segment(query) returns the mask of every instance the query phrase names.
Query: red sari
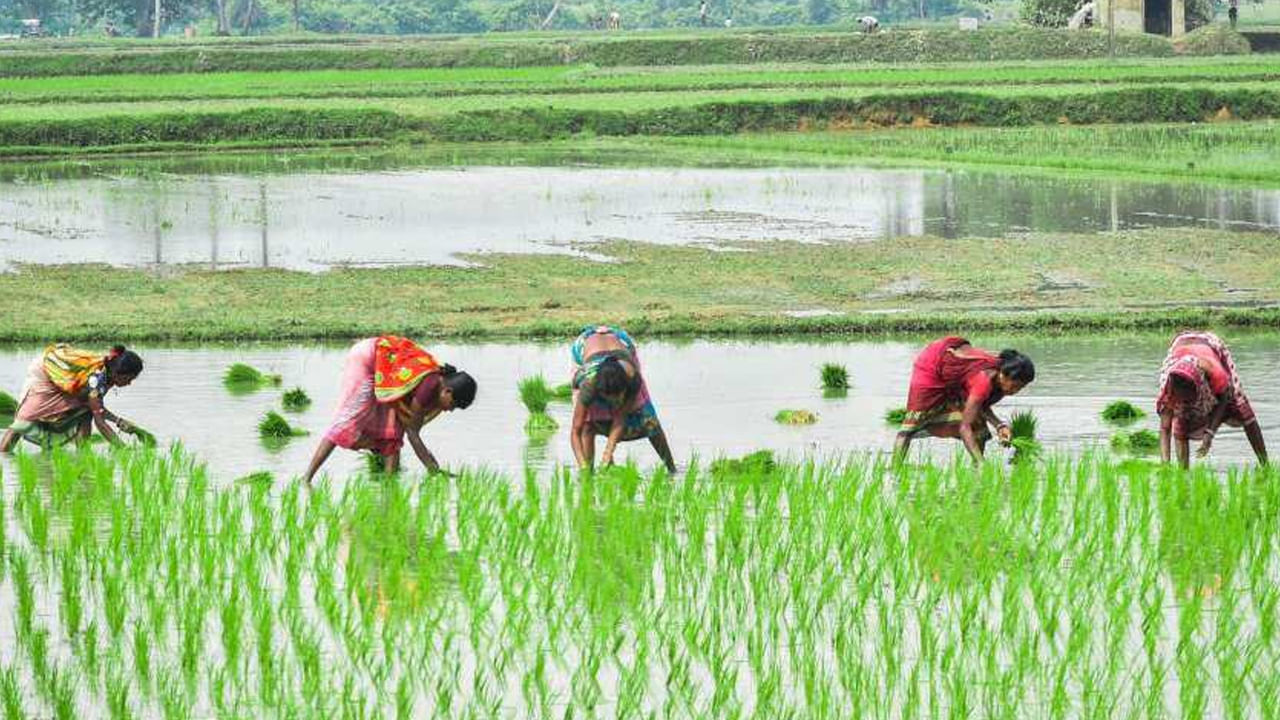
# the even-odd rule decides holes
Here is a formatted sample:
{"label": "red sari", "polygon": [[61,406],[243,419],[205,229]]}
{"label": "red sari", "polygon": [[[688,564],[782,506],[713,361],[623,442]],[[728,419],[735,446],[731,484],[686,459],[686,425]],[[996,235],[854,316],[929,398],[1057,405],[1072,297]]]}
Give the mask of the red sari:
{"label": "red sari", "polygon": [[[1223,416],[1223,424],[1240,428],[1256,421],[1256,416],[1245,393],[1231,353],[1223,341],[1211,332],[1184,332],[1175,337],[1162,367],[1157,405],[1157,412],[1162,415],[1169,413],[1173,414],[1172,433],[1176,438],[1203,439],[1219,399],[1225,396],[1229,404]],[[1169,379],[1174,376],[1184,378],[1196,391],[1196,397],[1189,401],[1181,401],[1169,388]]]}
{"label": "red sari", "polygon": [[393,336],[383,336],[360,341],[351,348],[344,367],[339,404],[334,420],[325,437],[340,447],[357,450],[369,450],[384,456],[397,455],[402,447],[410,407],[415,399],[430,412],[438,400],[442,382],[439,365],[431,356],[411,341]]}
{"label": "red sari", "polygon": [[[993,383],[989,371],[999,367],[999,357],[971,346],[966,352],[968,357],[957,356],[954,349],[970,344],[964,338],[949,336],[931,343],[920,353],[914,364],[907,404],[907,414],[902,426],[902,432],[913,434],[925,432],[938,437],[958,437],[966,403],[975,401],[988,408],[1004,396]],[[981,435],[986,433],[984,424]]]}

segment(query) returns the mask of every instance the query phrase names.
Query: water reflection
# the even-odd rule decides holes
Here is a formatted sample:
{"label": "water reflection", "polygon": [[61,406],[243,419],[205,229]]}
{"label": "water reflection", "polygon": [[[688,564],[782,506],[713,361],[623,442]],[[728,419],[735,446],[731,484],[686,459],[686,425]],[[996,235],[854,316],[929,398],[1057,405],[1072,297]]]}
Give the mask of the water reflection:
{"label": "water reflection", "polygon": [[0,184],[0,268],[19,263],[103,263],[120,266],[202,265],[211,268],[275,267],[317,272],[337,265],[458,264],[462,253],[505,252],[579,252],[576,243],[611,239],[719,246],[746,241],[853,242],[928,234],[952,237],[1001,235],[1035,231],[1092,232],[1157,226],[1273,231],[1280,228],[1280,191],[1084,178],[1040,177],[952,171],[840,169],[633,169],[542,167],[474,167],[368,172],[87,177],[35,183],[13,181]]}

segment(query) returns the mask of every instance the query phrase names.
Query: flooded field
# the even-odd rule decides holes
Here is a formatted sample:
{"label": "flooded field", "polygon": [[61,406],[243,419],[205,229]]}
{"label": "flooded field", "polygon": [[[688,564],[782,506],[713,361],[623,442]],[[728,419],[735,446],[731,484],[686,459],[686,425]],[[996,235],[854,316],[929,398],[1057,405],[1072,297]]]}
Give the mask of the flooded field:
{"label": "flooded field", "polygon": [[[796,458],[840,456],[850,452],[886,452],[896,431],[882,420],[886,409],[904,404],[911,363],[926,338],[855,341],[646,341],[640,337],[643,364],[659,411],[682,467],[694,456],[707,460],[768,449]],[[345,346],[271,346],[184,348],[137,347],[147,364],[145,373],[133,386],[113,392],[108,407],[160,435],[163,442],[180,440],[222,481],[260,470],[275,472],[282,481],[303,472],[318,435],[327,428],[335,405]],[[1039,416],[1041,437],[1049,449],[1075,450],[1107,442],[1113,430],[1098,415],[1112,399],[1129,399],[1150,414],[1138,427],[1159,428],[1152,414],[1158,370],[1169,340],[1163,333],[1133,336],[973,337],[974,342],[996,348],[1011,345],[1033,356],[1039,378],[1027,391],[1000,404],[997,410],[1006,417],[1017,409],[1031,409]],[[550,406],[561,429],[545,441],[529,441],[523,429],[527,414],[519,401],[515,383],[524,376],[542,372],[553,384],[569,380],[568,347],[546,344],[447,344],[430,346],[440,358],[472,373],[479,380],[479,396],[471,409],[443,417],[424,431],[429,445],[447,467],[476,466],[518,475],[527,463],[538,469],[573,461],[567,431],[571,413],[567,403]],[[1280,367],[1273,360],[1280,349],[1280,334],[1234,332],[1227,336],[1265,433],[1280,444]],[[281,390],[301,385],[314,401],[304,413],[286,415],[313,434],[278,448],[264,448],[257,435],[257,420],[268,410],[281,408]],[[240,361],[283,376],[283,388],[231,395],[220,381],[226,366]],[[15,395],[37,347],[10,347],[0,350],[0,386]],[[823,399],[818,368],[827,361],[848,366],[852,386],[846,398]],[[1214,458],[1225,465],[1253,459],[1242,432],[1228,429],[1215,443]],[[782,426],[773,417],[782,409],[807,409],[819,414],[819,422],[810,426]],[[325,468],[338,478],[362,468],[358,454],[339,451]],[[624,445],[619,458],[635,458],[646,468],[657,464],[651,449],[643,442]],[[938,457],[950,457],[959,443],[938,440],[919,443]],[[405,463],[417,463],[406,448]]]}
{"label": "flooded field", "polygon": [[0,268],[22,264],[102,263],[119,266],[199,265],[214,268],[269,267],[316,271],[332,267],[459,263],[463,252],[576,253],[575,244],[608,239],[707,245],[756,241],[852,242],[927,234],[947,237],[1008,235],[1024,232],[1083,232],[1148,227],[1200,227],[1264,230],[1280,229],[1280,191],[1090,178],[1062,178],[958,171],[837,169],[632,169],[552,167],[470,167],[403,170],[190,175],[159,173],[0,181]]}

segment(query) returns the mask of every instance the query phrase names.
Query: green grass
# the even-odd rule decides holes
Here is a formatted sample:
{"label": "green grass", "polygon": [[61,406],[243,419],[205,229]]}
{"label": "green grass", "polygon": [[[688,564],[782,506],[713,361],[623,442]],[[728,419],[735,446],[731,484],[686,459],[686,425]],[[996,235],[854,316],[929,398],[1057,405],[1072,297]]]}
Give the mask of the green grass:
{"label": "green grass", "polygon": [[[272,270],[221,272],[192,268],[162,274],[130,269],[28,266],[0,278],[0,341],[39,341],[47,338],[149,340],[350,338],[392,332],[415,337],[569,337],[585,324],[606,316],[642,333],[759,334],[781,332],[952,331],[955,327],[1024,329],[1169,327],[1212,324],[1275,326],[1280,313],[1264,305],[1280,301],[1280,243],[1274,235],[1201,229],[1161,229],[1083,235],[1034,233],[1005,238],[900,237],[891,241],[821,244],[778,242],[740,244],[754,252],[723,253],[701,248],[610,242],[583,246],[616,262],[605,263],[564,256],[484,254],[474,258],[481,267],[423,267],[338,269],[318,274]],[[1043,273],[1058,273],[1082,280],[1081,287],[1053,292],[1041,290]],[[91,283],[100,302],[88,307],[56,290]],[[882,292],[904,277],[916,278],[920,289],[903,295]],[[820,308],[835,313],[797,319],[783,312]],[[1242,305],[1232,287],[1252,288],[1251,304]],[[110,308],[126,301],[134,312],[116,314]],[[601,288],[601,292],[583,295],[581,287]]]}
{"label": "green grass", "polygon": [[86,717],[181,715],[202,707],[217,715],[293,717],[467,715],[614,717],[653,708],[664,717],[734,716],[834,718],[927,714],[928,706],[982,716],[1018,716],[1032,706],[1111,717],[1205,716],[1215,707],[1246,717],[1267,703],[1277,682],[1266,659],[1280,650],[1274,626],[1280,485],[1272,471],[1194,471],[1099,456],[1053,456],[1036,465],[909,464],[896,469],[877,459],[795,463],[763,452],[691,469],[679,479],[620,466],[593,478],[553,472],[512,477],[471,469],[455,478],[391,482],[221,483],[181,449],[15,456],[15,481],[3,484],[6,586],[13,599],[0,612],[14,639],[0,671],[0,706],[17,716],[52,717],[72,704]]}

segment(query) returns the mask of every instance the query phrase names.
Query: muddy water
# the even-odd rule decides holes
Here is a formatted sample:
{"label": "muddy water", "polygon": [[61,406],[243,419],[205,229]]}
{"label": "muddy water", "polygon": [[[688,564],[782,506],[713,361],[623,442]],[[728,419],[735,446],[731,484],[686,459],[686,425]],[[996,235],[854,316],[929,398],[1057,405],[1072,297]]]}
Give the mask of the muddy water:
{"label": "muddy water", "polygon": [[96,175],[42,180],[0,179],[0,270],[21,263],[103,263],[120,266],[200,265],[215,268],[272,267],[316,271],[339,265],[449,264],[462,262],[458,254],[492,252],[581,252],[573,244],[614,238],[654,243],[712,244],[767,240],[853,242],[912,235],[987,236],[1030,231],[1086,232],[1153,226],[1276,230],[1280,225],[1280,191],[1218,188],[1212,186],[926,170],[810,169],[635,169],[543,167],[468,167],[407,170],[127,176]]}
{"label": "muddy water", "polygon": [[[882,452],[892,445],[894,431],[882,422],[885,409],[904,404],[911,361],[927,338],[886,339],[851,342],[646,341],[640,337],[642,359],[654,399],[681,466],[694,457],[731,456],[766,448],[796,457],[835,455],[853,451]],[[180,440],[205,461],[220,480],[266,469],[285,479],[303,471],[318,435],[324,431],[333,410],[345,346],[256,346],[204,348],[140,347],[148,368],[135,385],[113,392],[108,407],[154,431],[164,441]],[[1124,397],[1151,411],[1158,369],[1169,337],[1155,334],[1134,336],[1038,337],[974,336],[974,342],[991,347],[1016,346],[1036,359],[1039,379],[1025,392],[998,405],[1002,417],[1018,409],[1032,409],[1039,417],[1041,438],[1050,449],[1078,449],[1107,442],[1112,430],[1098,416],[1109,401]],[[429,445],[445,465],[477,465],[515,473],[527,463],[541,467],[573,460],[568,438],[569,405],[553,405],[551,411],[562,427],[544,443],[530,442],[523,429],[526,413],[516,394],[516,379],[539,371],[556,383],[568,379],[567,346],[543,344],[433,344],[439,357],[473,373],[481,387],[473,408],[444,416],[423,431]],[[303,386],[314,400],[309,410],[289,417],[314,434],[273,450],[263,446],[256,435],[256,421],[267,410],[280,407],[279,389],[232,396],[219,381],[225,366],[238,360],[284,376],[284,387]],[[1269,441],[1280,447],[1280,334],[1230,334],[1229,341]],[[36,347],[10,347],[0,350],[0,387],[16,394]],[[819,366],[826,361],[847,364],[853,386],[843,399],[824,399],[818,385]],[[1224,464],[1244,463],[1253,457],[1241,431],[1228,428],[1217,441],[1213,458]],[[807,409],[819,413],[819,423],[803,427],[781,426],[772,419],[779,409]],[[335,476],[359,470],[362,460],[353,452],[337,451],[326,467]],[[657,460],[646,442],[625,444],[620,455],[653,467]],[[947,458],[960,447],[954,441],[926,440],[919,451]],[[1157,428],[1151,416],[1134,427]],[[416,462],[406,448],[405,464]]]}

